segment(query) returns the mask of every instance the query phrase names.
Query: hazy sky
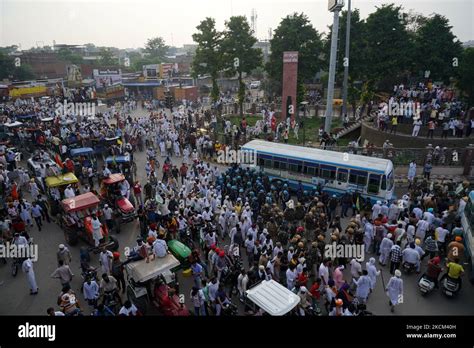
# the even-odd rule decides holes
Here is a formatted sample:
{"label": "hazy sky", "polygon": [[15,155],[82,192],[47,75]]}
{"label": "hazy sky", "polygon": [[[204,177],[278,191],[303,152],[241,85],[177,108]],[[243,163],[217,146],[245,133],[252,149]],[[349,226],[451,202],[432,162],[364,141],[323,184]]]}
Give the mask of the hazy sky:
{"label": "hazy sky", "polygon": [[[33,46],[52,45],[54,40],[58,43],[76,44],[93,43],[99,46],[113,46],[121,48],[130,48],[143,47],[147,39],[156,36],[162,36],[169,45],[180,46],[187,43],[193,43],[192,35],[200,21],[206,17],[215,17],[219,29],[223,29],[225,20],[232,15],[246,15],[249,19],[253,8],[257,11],[257,38],[268,39],[268,28],[276,29],[282,17],[295,12],[305,12],[318,31],[327,31],[327,27],[332,21],[332,14],[327,11],[327,0],[176,0],[48,0],[0,0],[0,46],[20,44],[23,50]],[[411,9],[426,15],[436,12],[446,16],[450,21],[455,35],[463,42],[474,39],[474,0],[416,0],[412,1],[388,0],[352,0],[352,7],[359,8],[363,19],[378,6],[384,3],[394,3],[403,5],[406,10]]]}

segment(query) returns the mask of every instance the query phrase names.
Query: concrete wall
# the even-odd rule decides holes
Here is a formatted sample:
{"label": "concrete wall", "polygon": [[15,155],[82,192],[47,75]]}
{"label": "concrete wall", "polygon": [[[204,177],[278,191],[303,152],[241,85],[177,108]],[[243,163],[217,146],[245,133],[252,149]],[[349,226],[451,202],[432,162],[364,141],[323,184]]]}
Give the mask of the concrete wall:
{"label": "concrete wall", "polygon": [[[474,144],[474,134],[469,138],[464,137],[460,138],[449,137],[446,139],[441,139],[439,136],[432,139],[426,138],[426,131],[423,132],[423,127],[418,137],[412,137],[411,134],[402,134],[399,132],[395,135],[388,132],[383,132],[372,126],[372,122],[363,122],[361,130],[361,137],[362,143],[367,139],[378,147],[382,146],[385,140],[389,140],[395,148],[424,148],[430,144],[437,146],[452,148],[466,147],[470,144]],[[408,126],[407,124],[402,126]]]}
{"label": "concrete wall", "polygon": [[[431,176],[443,176],[447,177],[462,176],[463,172],[463,167],[459,166],[458,167],[438,166],[434,166],[431,173]],[[408,172],[408,164],[403,166],[395,166],[395,176],[406,176]],[[423,167],[420,163],[417,166],[417,176],[423,176]]]}

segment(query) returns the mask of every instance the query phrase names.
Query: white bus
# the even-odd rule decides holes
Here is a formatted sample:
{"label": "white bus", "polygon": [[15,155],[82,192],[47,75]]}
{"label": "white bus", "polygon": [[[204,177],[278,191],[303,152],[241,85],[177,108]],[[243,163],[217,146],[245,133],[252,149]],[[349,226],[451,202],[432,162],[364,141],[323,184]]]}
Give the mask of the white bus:
{"label": "white bus", "polygon": [[296,190],[300,180],[305,190],[310,190],[321,184],[324,191],[339,196],[346,192],[359,192],[363,197],[368,198],[372,201],[389,201],[394,198],[394,180],[393,165],[390,160],[351,154],[318,149],[270,142],[259,140],[254,140],[243,145],[241,150],[248,151],[256,151],[258,168],[268,175],[271,180],[280,179],[287,181],[291,189]]}

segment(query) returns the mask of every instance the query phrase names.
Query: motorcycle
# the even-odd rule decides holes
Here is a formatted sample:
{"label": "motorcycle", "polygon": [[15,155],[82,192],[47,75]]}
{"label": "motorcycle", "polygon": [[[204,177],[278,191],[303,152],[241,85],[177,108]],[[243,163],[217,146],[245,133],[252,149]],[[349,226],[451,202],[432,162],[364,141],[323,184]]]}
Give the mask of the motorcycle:
{"label": "motorcycle", "polygon": [[117,301],[117,297],[119,296],[116,290],[115,290],[108,292],[104,292],[103,297],[103,302],[104,306],[106,306],[116,315],[118,314],[121,304]]}
{"label": "motorcycle", "polygon": [[192,235],[190,229],[188,229],[184,232],[181,232],[180,234],[181,242],[191,249],[192,250],[196,249],[195,248],[195,243],[193,240]]}
{"label": "motorcycle", "polygon": [[410,274],[416,271],[416,265],[411,263],[405,262],[404,262],[402,266],[403,270],[406,274]]}
{"label": "motorcycle", "polygon": [[453,297],[457,295],[461,288],[461,286],[459,282],[454,280],[448,276],[445,276],[441,281],[443,293],[447,296],[449,297]]}
{"label": "motorcycle", "polygon": [[237,306],[231,303],[229,303],[222,306],[221,316],[237,316],[238,314],[238,310]]}
{"label": "motorcycle", "polygon": [[17,277],[16,276],[18,273],[19,267],[21,266],[22,260],[23,259],[17,258],[13,260],[11,267],[11,273],[13,277]]}
{"label": "motorcycle", "polygon": [[425,275],[423,275],[420,279],[418,283],[418,286],[422,296],[425,296],[434,290],[435,286],[435,285],[434,281]]}

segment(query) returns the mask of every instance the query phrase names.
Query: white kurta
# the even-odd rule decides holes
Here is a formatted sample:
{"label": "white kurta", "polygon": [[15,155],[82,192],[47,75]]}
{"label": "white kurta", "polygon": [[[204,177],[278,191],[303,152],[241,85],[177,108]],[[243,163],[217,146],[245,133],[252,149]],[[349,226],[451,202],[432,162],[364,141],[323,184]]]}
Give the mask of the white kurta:
{"label": "white kurta", "polygon": [[367,273],[368,271],[368,276],[370,280],[370,288],[372,291],[375,287],[376,283],[376,278],[380,273],[380,271],[377,271],[376,266],[369,263],[366,263]]}
{"label": "white kurta", "polygon": [[396,305],[402,302],[403,290],[403,280],[397,277],[392,277],[389,281],[387,285],[387,295],[390,299],[391,303],[394,305]]}
{"label": "white kurta", "polygon": [[409,166],[408,174],[408,178],[409,180],[413,180],[416,175],[416,164],[412,163],[410,163]]}
{"label": "white kurta", "polygon": [[26,272],[28,282],[31,290],[31,292],[36,292],[38,291],[38,287],[36,282],[35,275],[32,262],[30,259],[26,259],[23,263],[22,265],[22,269],[25,274]]}
{"label": "white kurta", "polygon": [[95,243],[96,248],[100,243],[100,241],[103,237],[101,231],[101,224],[99,220],[97,219],[92,219],[93,238],[95,242]]}
{"label": "white kurta", "polygon": [[357,280],[354,279],[354,283],[357,285],[356,296],[364,300],[366,300],[370,292],[370,284],[371,286],[370,278],[367,276],[362,276]]}
{"label": "white kurta", "polygon": [[384,265],[386,265],[388,261],[389,253],[390,255],[391,247],[393,246],[393,242],[392,240],[388,238],[384,238],[381,243],[380,246],[380,253],[379,262]]}
{"label": "white kurta", "polygon": [[111,254],[109,251],[104,251],[106,252],[101,252],[99,257],[102,271],[104,273],[110,274],[111,270],[111,262],[110,258]]}

